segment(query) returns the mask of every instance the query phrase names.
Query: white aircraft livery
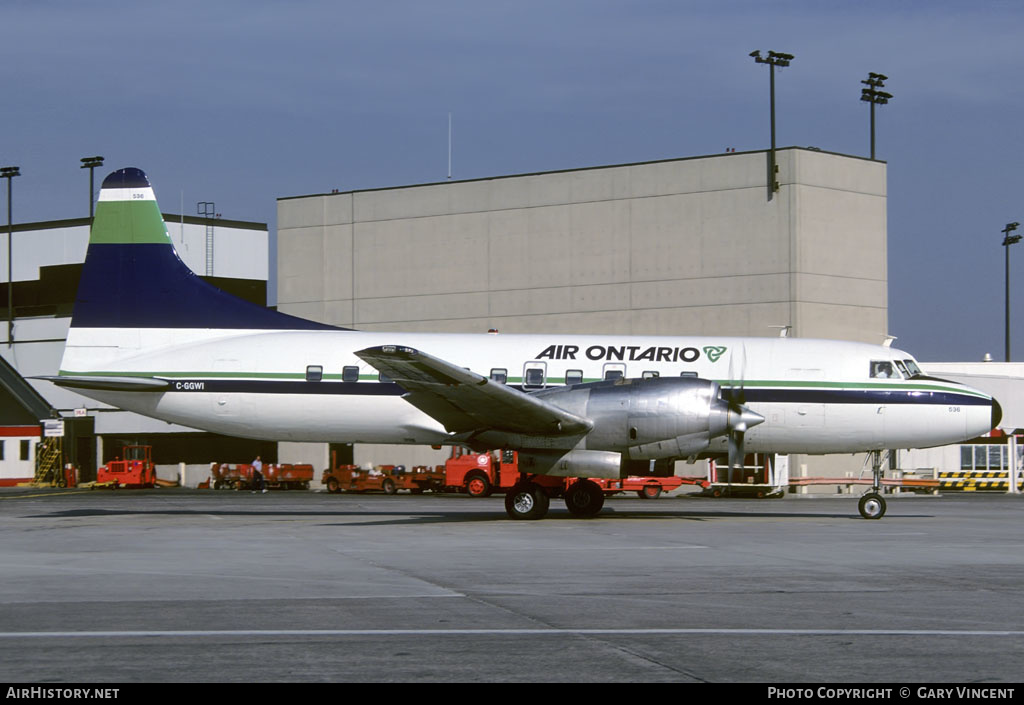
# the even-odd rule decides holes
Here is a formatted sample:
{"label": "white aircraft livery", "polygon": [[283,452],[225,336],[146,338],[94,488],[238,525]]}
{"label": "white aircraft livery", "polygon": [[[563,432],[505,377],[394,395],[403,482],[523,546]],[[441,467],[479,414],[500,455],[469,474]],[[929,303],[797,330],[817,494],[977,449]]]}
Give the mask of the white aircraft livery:
{"label": "white aircraft livery", "polygon": [[[243,301],[213,287],[188,269],[175,252],[146,174],[128,167],[110,174],[102,184],[61,369],[50,381],[122,409],[216,433],[264,440],[442,445],[518,450],[522,479],[506,496],[506,509],[513,518],[541,518],[548,511],[549,495],[534,479],[541,474],[579,479],[563,493],[569,510],[580,517],[596,514],[604,499],[598,485],[584,478],[620,478],[638,466],[668,469],[678,459],[727,456],[732,467],[748,452],[828,454],[946,445],[979,436],[998,424],[1002,410],[993,398],[970,387],[924,375],[910,354],[885,346],[829,340],[697,336],[442,334],[361,332],[304,320]],[[877,486],[861,500],[861,514],[878,519],[885,511]]]}

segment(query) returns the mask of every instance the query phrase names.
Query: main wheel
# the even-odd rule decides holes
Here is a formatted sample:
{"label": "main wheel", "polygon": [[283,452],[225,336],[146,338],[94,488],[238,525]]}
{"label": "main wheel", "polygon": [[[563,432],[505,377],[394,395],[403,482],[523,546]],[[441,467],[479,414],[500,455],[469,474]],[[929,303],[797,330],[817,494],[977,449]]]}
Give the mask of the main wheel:
{"label": "main wheel", "polygon": [[564,500],[568,509],[573,516],[584,518],[589,518],[597,515],[603,506],[604,500],[604,493],[596,483],[581,479],[571,485],[566,491]]}
{"label": "main wheel", "polygon": [[861,497],[858,506],[859,511],[862,517],[869,520],[882,518],[886,511],[886,503],[883,497],[877,493],[871,492]]}
{"label": "main wheel", "polygon": [[486,497],[490,496],[493,490],[490,482],[486,476],[479,474],[475,474],[467,478],[465,485],[467,493],[472,497]]}
{"label": "main wheel", "polygon": [[505,494],[505,506],[508,516],[513,519],[534,520],[543,518],[548,512],[550,500],[542,488],[532,483],[522,483],[515,486]]}

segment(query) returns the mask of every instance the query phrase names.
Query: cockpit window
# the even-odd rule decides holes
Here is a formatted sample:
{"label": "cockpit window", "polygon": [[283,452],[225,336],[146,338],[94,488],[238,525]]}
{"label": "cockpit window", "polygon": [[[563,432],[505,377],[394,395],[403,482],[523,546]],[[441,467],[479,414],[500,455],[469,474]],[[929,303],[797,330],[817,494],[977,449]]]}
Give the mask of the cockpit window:
{"label": "cockpit window", "polygon": [[893,360],[896,366],[904,377],[908,378],[911,376],[902,362],[898,360]]}
{"label": "cockpit window", "polygon": [[918,366],[915,361],[911,359],[908,359],[903,361],[906,366],[909,373],[910,377],[923,376],[923,372]]}
{"label": "cockpit window", "polygon": [[895,370],[891,361],[871,361],[870,366],[870,377],[873,378],[883,379],[890,378],[898,378],[898,375]]}

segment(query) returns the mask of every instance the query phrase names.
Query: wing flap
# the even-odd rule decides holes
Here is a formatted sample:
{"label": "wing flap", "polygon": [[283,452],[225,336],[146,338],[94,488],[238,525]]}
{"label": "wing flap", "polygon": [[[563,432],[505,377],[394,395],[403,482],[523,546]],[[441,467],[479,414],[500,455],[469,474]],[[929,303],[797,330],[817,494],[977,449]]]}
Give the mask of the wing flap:
{"label": "wing flap", "polygon": [[445,426],[451,434],[487,430],[543,436],[568,436],[585,434],[593,427],[590,421],[536,397],[529,395],[483,376],[412,348],[399,346],[379,346],[354,353],[408,391],[403,398]]}

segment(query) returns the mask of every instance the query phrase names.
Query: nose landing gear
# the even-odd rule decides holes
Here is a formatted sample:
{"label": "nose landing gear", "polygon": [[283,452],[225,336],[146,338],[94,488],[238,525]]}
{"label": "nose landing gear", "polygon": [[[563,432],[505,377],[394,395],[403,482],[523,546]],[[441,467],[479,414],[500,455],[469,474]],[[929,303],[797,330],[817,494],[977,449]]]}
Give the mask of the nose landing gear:
{"label": "nose landing gear", "polygon": [[882,462],[881,451],[872,451],[872,461],[873,483],[871,490],[862,496],[858,504],[859,512],[864,519],[874,520],[882,518],[886,511],[886,503],[881,493]]}

